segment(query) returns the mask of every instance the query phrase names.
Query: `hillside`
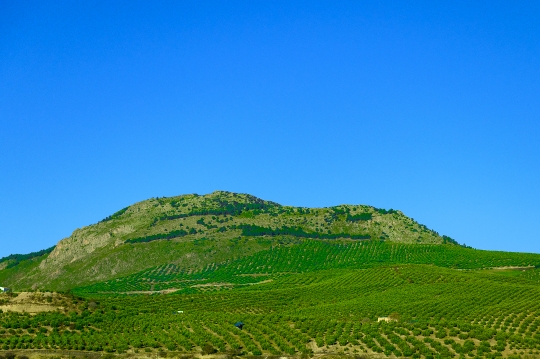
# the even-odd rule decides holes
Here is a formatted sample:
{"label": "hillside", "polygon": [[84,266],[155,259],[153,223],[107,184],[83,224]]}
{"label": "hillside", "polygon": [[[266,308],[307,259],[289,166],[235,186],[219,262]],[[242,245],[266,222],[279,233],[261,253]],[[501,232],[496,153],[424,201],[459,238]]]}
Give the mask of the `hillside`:
{"label": "hillside", "polygon": [[161,357],[192,358],[212,354],[214,358],[262,357],[331,358],[497,359],[537,359],[540,355],[540,255],[478,250],[458,245],[449,237],[442,237],[398,211],[348,205],[315,209],[283,206],[247,195],[216,192],[205,196],[190,195],[146,200],[125,208],[94,225],[79,229],[52,249],[25,255],[13,255],[0,260],[0,282],[19,291],[26,288],[70,290],[63,294],[39,291],[0,294],[0,356],[39,359],[57,359],[61,356],[87,358],[134,358],[147,359]]}
{"label": "hillside", "polygon": [[[67,358],[78,352],[78,357],[99,357],[101,352],[109,358],[149,358],[164,357],[194,358],[201,354],[217,353],[219,358],[265,356],[308,358],[312,357],[389,358],[441,359],[452,358],[495,359],[499,357],[515,359],[539,358],[540,350],[540,288],[540,270],[532,268],[523,268],[488,270],[460,270],[425,264],[389,265],[381,262],[371,268],[359,269],[350,268],[320,269],[303,272],[281,272],[270,279],[260,280],[256,273],[245,275],[243,285],[229,286],[226,281],[234,277],[230,273],[206,285],[195,286],[168,295],[125,295],[79,291],[82,297],[72,296],[59,297],[58,311],[33,314],[9,310],[10,303],[4,304],[5,313],[0,313],[0,347],[4,350],[41,359],[57,359],[59,354]],[[0,296],[0,301],[13,302],[17,300]],[[286,261],[281,270],[294,267]],[[234,325],[240,322],[244,324],[241,330]]]}
{"label": "hillside", "polygon": [[[65,289],[133,274],[158,265],[172,264],[183,271],[201,270],[210,264],[223,263],[272,248],[276,243],[283,243],[294,240],[316,239],[320,240],[381,241],[400,243],[441,244],[452,240],[441,236],[398,211],[378,209],[370,206],[358,205],[344,205],[326,208],[307,208],[284,206],[249,195],[218,191],[207,195],[187,195],[165,198],[154,198],[134,204],[115,213],[96,224],[75,230],[71,236],[60,241],[51,253],[29,258],[23,263],[7,266],[0,270],[0,282],[15,288],[34,288]],[[212,244],[200,246],[202,242]]]}

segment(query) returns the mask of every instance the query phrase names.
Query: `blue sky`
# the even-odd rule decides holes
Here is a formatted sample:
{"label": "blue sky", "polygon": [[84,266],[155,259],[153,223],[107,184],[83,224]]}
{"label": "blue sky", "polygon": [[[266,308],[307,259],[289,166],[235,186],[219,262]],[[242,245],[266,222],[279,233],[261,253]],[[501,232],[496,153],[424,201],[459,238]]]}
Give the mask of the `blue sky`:
{"label": "blue sky", "polygon": [[539,228],[540,204],[540,6],[538,2],[466,1],[443,2],[327,1],[213,1],[209,2],[75,1],[34,2],[20,1],[0,3],[0,257],[13,253],[25,253],[49,247],[77,228],[91,224],[132,203],[152,197],[226,190],[247,193],[288,205],[319,207],[346,203],[398,209],[440,233],[477,248],[540,253]]}

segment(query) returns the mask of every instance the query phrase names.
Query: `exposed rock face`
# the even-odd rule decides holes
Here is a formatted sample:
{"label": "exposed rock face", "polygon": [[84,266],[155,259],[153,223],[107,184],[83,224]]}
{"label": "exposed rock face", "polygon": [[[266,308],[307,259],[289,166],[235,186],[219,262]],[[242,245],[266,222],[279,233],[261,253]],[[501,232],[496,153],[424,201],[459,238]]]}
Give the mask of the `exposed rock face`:
{"label": "exposed rock face", "polygon": [[115,236],[121,236],[134,232],[134,226],[130,225],[120,225],[110,230],[105,222],[104,223],[75,230],[71,236],[63,239],[58,243],[56,247],[44,261],[40,263],[40,268],[44,269],[48,267],[59,267],[75,261],[84,257],[98,249],[111,244],[116,246],[124,242],[119,238],[115,238]]}
{"label": "exposed rock face", "polygon": [[51,266],[61,266],[65,264],[73,262],[91,253],[97,249],[105,246],[111,242],[111,235],[108,233],[101,234],[91,233],[91,229],[77,229],[70,237],[62,239],[51,253],[48,258],[43,261],[40,265],[41,270]]}

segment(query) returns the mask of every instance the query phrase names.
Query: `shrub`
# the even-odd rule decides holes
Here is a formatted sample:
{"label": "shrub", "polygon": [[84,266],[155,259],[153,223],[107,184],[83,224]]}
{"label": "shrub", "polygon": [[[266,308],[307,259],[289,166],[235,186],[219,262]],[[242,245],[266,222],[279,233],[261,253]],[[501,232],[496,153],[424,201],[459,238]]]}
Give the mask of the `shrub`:
{"label": "shrub", "polygon": [[213,354],[217,352],[217,351],[210,343],[206,343],[202,348],[202,353],[206,355]]}

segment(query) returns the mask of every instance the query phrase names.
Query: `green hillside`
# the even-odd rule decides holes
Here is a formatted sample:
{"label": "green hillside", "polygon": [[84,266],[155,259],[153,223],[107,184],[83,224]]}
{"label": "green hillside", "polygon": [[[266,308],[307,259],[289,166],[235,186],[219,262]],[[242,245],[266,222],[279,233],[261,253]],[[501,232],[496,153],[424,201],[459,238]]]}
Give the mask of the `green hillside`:
{"label": "green hillside", "polygon": [[[191,269],[187,270],[173,264],[167,264],[153,267],[128,276],[118,278],[75,289],[76,293],[124,293],[142,291],[160,291],[174,289],[190,292],[191,288],[212,284],[226,283],[227,287],[241,286],[280,278],[285,274],[305,274],[323,270],[340,269],[365,269],[398,264],[420,264],[465,270],[507,267],[540,267],[540,255],[534,254],[487,251],[476,250],[454,245],[426,245],[393,243],[378,241],[366,241],[336,240],[328,241],[304,239],[280,243],[272,243],[270,239],[261,239],[258,244],[262,247],[270,245],[270,249],[260,250],[254,254],[207,265],[199,270]],[[210,239],[197,241],[198,251],[210,251],[215,247]],[[233,241],[228,245],[242,247],[252,245],[249,240],[243,241]]]}
{"label": "green hillside", "polygon": [[[33,288],[43,290],[30,293],[0,294],[0,355],[11,352],[39,359],[63,355],[69,350],[88,358],[103,355],[125,358],[188,357],[211,354],[223,358],[242,356],[291,356],[304,358],[331,356],[432,359],[451,358],[540,358],[540,255],[479,250],[461,246],[448,237],[442,237],[398,211],[348,205],[315,209],[282,206],[247,195],[216,192],[206,196],[191,195],[149,200],[132,205],[108,217],[99,223],[76,231],[50,251],[0,260],[0,283],[20,291]],[[64,294],[50,293],[46,290],[63,290]],[[234,325],[243,322],[242,330]]]}
{"label": "green hillside", "polygon": [[60,241],[51,253],[29,259],[37,264],[31,266],[18,264],[9,268],[0,269],[0,283],[17,289],[42,288],[65,290],[79,286],[134,274],[157,265],[173,264],[184,271],[201,270],[209,265],[223,263],[272,248],[275,244],[312,239],[327,241],[349,240],[354,241],[385,241],[390,242],[431,244],[454,243],[452,239],[441,236],[398,211],[359,205],[344,205],[326,208],[307,208],[284,206],[249,195],[218,191],[205,196],[189,195],[166,198],[155,198],[134,204],[113,214],[96,224],[75,230],[71,236]]}

